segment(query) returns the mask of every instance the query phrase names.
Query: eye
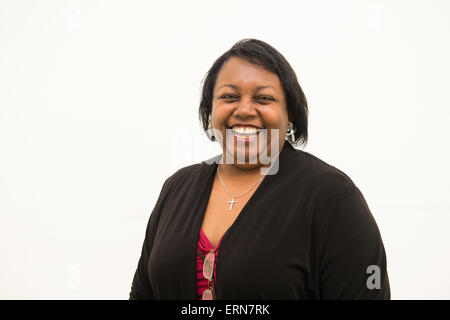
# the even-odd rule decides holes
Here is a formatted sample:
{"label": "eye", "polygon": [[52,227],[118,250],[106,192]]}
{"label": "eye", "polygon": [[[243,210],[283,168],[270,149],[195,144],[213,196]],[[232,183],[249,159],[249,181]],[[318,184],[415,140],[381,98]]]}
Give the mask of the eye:
{"label": "eye", "polygon": [[222,95],[219,99],[229,100],[233,100],[237,99],[237,97],[233,95],[229,94],[226,94]]}
{"label": "eye", "polygon": [[262,101],[266,103],[270,103],[270,101],[274,101],[276,100],[272,97],[268,96],[261,96],[257,98],[258,101]]}

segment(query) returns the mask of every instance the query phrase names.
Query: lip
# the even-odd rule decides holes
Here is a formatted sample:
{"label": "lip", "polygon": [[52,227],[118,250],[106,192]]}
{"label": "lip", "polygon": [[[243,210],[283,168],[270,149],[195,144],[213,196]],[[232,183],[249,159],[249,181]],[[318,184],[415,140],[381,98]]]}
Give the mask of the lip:
{"label": "lip", "polygon": [[249,123],[235,123],[228,126],[229,130],[230,129],[234,127],[235,126],[252,127],[260,129],[263,129],[264,127]]}
{"label": "lip", "polygon": [[[226,130],[230,134],[234,141],[242,141],[248,143],[248,142],[257,140],[259,137],[259,133],[239,133],[235,132],[232,128],[230,128]],[[261,128],[255,127],[259,129]]]}
{"label": "lip", "polygon": [[256,141],[257,137],[256,136],[250,137],[251,136],[242,137],[234,136],[234,141],[242,141],[246,143],[250,142],[251,141]]}
{"label": "lip", "polygon": [[241,141],[247,143],[251,141],[255,141],[258,139],[258,135],[257,134],[251,135],[238,134],[232,133],[233,141],[238,142],[236,141]]}
{"label": "lip", "polygon": [[[227,128],[226,131],[239,140],[243,140],[244,138],[249,137],[251,141],[252,139],[258,136],[259,136],[260,132],[250,132],[246,133],[246,132],[239,133],[234,131],[235,130],[231,128]],[[251,126],[247,126],[249,127],[253,127],[258,129],[259,130],[257,131],[262,130],[262,128]]]}

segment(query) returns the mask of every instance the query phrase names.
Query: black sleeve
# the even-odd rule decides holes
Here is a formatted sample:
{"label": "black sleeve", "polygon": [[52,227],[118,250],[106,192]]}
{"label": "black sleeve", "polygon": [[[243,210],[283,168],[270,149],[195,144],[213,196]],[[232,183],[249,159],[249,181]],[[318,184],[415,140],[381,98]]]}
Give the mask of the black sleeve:
{"label": "black sleeve", "polygon": [[330,212],[324,234],[324,240],[321,247],[322,253],[319,265],[319,283],[321,299],[343,299],[347,300],[356,299],[368,300],[373,299],[390,299],[390,290],[384,245],[377,225],[360,190],[354,185],[347,189],[343,195],[329,208]]}
{"label": "black sleeve", "polygon": [[154,299],[153,292],[148,273],[148,262],[157,228],[160,215],[169,191],[168,192],[169,179],[165,181],[156,204],[151,214],[147,225],[145,237],[142,248],[141,254],[136,271],[133,278],[129,300],[150,299]]}

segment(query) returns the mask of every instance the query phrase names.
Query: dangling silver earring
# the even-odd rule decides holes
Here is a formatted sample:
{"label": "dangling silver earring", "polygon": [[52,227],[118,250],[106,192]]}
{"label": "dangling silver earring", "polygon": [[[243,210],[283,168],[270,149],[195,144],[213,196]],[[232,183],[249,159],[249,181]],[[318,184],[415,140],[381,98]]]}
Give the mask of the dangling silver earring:
{"label": "dangling silver earring", "polygon": [[293,124],[294,123],[290,122],[289,123],[286,134],[286,140],[287,140],[292,143],[295,142],[295,129],[293,128]]}

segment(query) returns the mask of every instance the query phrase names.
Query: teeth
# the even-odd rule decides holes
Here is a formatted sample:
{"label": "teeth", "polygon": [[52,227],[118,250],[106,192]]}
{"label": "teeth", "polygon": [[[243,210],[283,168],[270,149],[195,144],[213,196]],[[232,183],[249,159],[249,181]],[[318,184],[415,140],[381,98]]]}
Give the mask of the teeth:
{"label": "teeth", "polygon": [[251,134],[258,133],[259,131],[259,129],[254,127],[242,127],[236,126],[232,128],[234,132],[239,133],[247,134]]}

